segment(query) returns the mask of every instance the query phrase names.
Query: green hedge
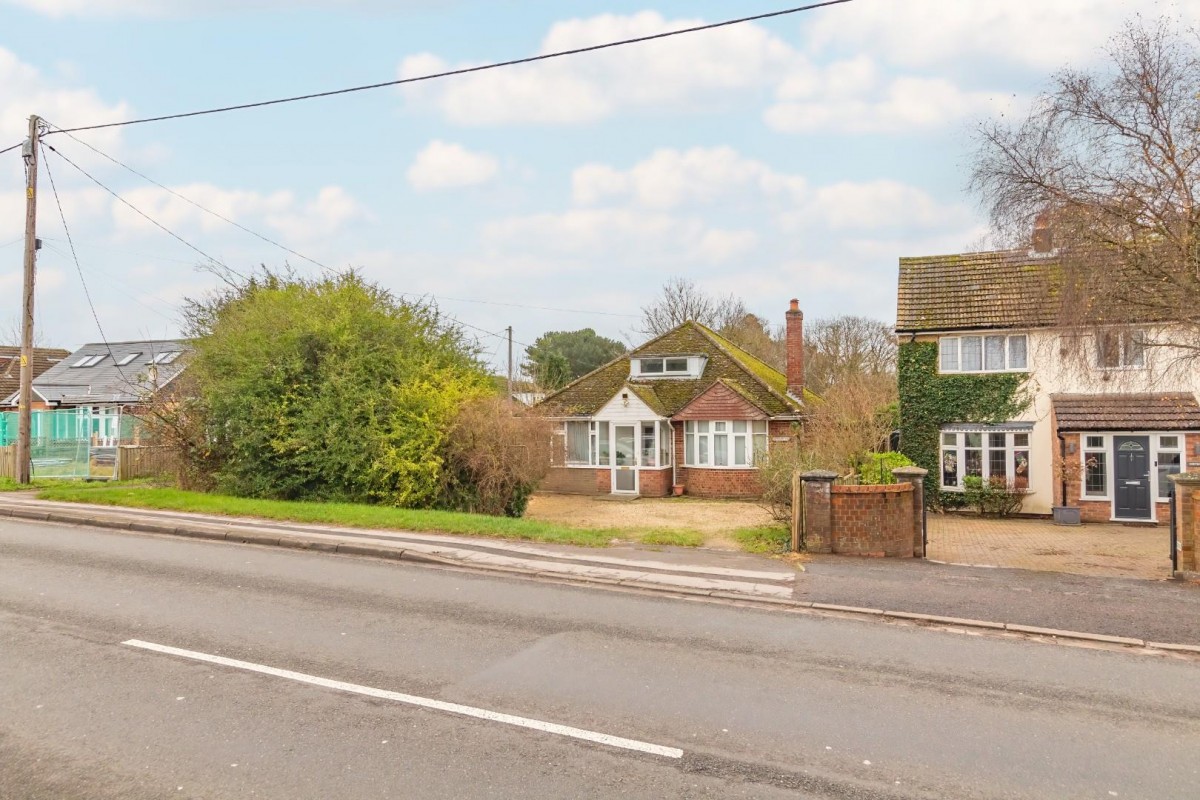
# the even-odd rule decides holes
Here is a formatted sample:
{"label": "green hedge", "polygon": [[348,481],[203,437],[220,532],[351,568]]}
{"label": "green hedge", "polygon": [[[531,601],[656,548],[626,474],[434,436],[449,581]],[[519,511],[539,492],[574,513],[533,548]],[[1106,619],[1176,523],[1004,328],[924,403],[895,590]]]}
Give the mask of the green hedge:
{"label": "green hedge", "polygon": [[1016,419],[1030,407],[1032,398],[1025,385],[1029,375],[1022,373],[1007,373],[960,375],[939,375],[938,370],[938,346],[936,342],[910,342],[900,344],[898,358],[898,375],[900,406],[901,451],[929,473],[925,480],[926,499],[931,506],[962,506],[962,494],[942,492],[940,488],[940,427],[952,423],[1000,423]]}

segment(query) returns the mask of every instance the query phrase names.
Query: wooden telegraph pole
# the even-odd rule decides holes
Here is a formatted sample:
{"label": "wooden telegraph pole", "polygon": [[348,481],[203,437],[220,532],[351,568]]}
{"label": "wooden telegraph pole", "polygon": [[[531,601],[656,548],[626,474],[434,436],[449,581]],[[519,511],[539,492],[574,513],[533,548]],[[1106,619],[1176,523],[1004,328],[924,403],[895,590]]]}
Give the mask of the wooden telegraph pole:
{"label": "wooden telegraph pole", "polygon": [[29,119],[29,137],[23,149],[27,181],[23,292],[23,307],[20,370],[19,412],[17,458],[17,482],[23,484],[31,483],[31,405],[32,401],[34,321],[34,292],[36,268],[36,252],[39,244],[36,237],[37,173],[41,119],[33,114]]}

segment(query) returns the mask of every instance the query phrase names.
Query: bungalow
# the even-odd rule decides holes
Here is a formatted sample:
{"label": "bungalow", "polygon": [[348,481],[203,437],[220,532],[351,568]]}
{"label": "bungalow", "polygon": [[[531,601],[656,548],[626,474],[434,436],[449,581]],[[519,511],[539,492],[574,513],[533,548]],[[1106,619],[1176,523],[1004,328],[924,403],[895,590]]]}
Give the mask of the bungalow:
{"label": "bungalow", "polygon": [[[184,355],[191,349],[187,342],[176,340],[149,340],[145,341],[88,344],[59,361],[34,379],[32,410],[76,410],[86,413],[92,438],[102,443],[122,439],[122,415],[128,410],[144,404],[154,394],[176,379],[185,369]],[[0,410],[17,410],[20,391],[15,391],[0,399]]]}
{"label": "bungalow", "polygon": [[[20,347],[0,346],[0,398],[6,398],[19,390],[20,382]],[[35,380],[52,367],[65,359],[70,355],[69,351],[59,349],[35,348],[33,354],[33,376]]]}
{"label": "bungalow", "polygon": [[692,495],[707,497],[750,497],[761,493],[756,459],[772,447],[792,441],[812,395],[804,390],[803,315],[795,299],[786,315],[787,375],[780,372],[704,326],[690,320],[599,368],[545,398],[537,407],[557,423],[559,461],[552,469],[542,488],[563,493],[667,496],[675,486]]}

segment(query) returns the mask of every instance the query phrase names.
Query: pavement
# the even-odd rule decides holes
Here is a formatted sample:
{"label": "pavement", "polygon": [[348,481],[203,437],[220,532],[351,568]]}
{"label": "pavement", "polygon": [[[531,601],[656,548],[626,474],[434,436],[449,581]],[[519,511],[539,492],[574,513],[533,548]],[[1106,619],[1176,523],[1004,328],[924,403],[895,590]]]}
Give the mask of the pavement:
{"label": "pavement", "polygon": [[1200,782],[1195,743],[1200,740],[1200,662],[1178,653],[1054,646],[1029,638],[767,610],[706,599],[527,580],[481,571],[434,569],[413,562],[344,557],[295,548],[263,547],[6,518],[0,529],[0,797],[70,800],[385,798],[753,798],[1022,800],[1028,798],[1191,798]]}
{"label": "pavement", "polygon": [[1046,636],[1064,641],[1102,641],[1131,646],[1200,648],[1200,586],[1181,582],[1094,577],[1040,571],[949,565],[926,561],[814,556],[799,565],[761,556],[695,548],[624,546],[599,549],[515,542],[475,537],[363,530],[206,515],[39,501],[29,495],[0,494],[0,516],[289,548],[439,565],[533,579],[573,583],[629,591],[647,591],[719,602],[735,602],[804,613],[835,613]]}

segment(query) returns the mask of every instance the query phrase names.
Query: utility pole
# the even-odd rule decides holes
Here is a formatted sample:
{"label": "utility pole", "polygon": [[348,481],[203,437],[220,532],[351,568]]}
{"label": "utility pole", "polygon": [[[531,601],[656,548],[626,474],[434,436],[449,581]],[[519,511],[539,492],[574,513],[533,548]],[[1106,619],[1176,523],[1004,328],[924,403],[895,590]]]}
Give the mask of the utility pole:
{"label": "utility pole", "polygon": [[20,363],[19,417],[17,455],[17,483],[28,484],[31,479],[31,405],[32,401],[34,321],[34,293],[36,269],[36,253],[39,243],[36,238],[37,172],[41,120],[36,114],[29,117],[29,137],[23,149],[27,180],[23,291],[22,337]]}
{"label": "utility pole", "polygon": [[507,329],[508,357],[507,380],[508,402],[513,401],[513,329],[510,325]]}

